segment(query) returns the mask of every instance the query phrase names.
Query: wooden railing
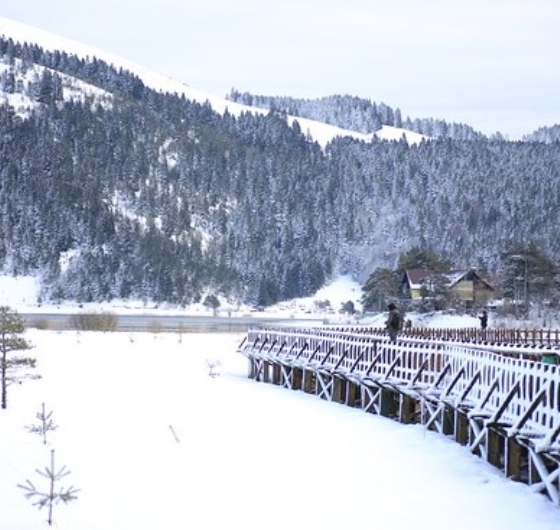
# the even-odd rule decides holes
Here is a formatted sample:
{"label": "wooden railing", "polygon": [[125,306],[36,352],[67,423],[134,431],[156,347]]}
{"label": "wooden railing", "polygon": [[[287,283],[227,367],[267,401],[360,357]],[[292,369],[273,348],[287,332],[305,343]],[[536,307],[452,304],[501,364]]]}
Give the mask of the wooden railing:
{"label": "wooden railing", "polygon": [[315,394],[319,397],[390,417],[404,423],[422,423],[425,427],[449,436],[503,471],[505,476],[527,483],[533,490],[545,493],[556,505],[560,504],[560,367],[552,362],[558,358],[557,334],[515,330],[492,334],[492,341],[482,341],[479,333],[462,330],[437,330],[405,332],[396,342],[390,342],[383,329],[319,327],[308,329],[250,329],[238,350],[249,359],[249,375],[257,381],[270,382],[291,389]]}
{"label": "wooden railing", "polygon": [[531,345],[519,346],[469,343],[412,337],[403,337],[395,343],[389,342],[383,331],[325,327],[327,328],[250,330],[240,350],[250,356],[275,363],[327,373],[365,384],[369,381],[393,386],[406,393],[421,394],[428,398],[441,398],[448,404],[507,427],[509,433],[540,439],[540,450],[554,446],[559,450],[558,437],[560,430],[560,367],[537,361],[544,354],[557,354],[554,349],[536,350]]}
{"label": "wooden railing", "polygon": [[[480,328],[432,328],[414,327],[409,329],[404,329],[401,333],[401,337],[462,342],[471,342],[501,344],[547,346],[560,346],[560,329],[509,329],[493,328],[484,330]],[[355,333],[360,333],[380,335],[386,334],[383,328],[364,326],[359,326],[343,328],[333,326],[333,329],[344,329],[351,330]]]}

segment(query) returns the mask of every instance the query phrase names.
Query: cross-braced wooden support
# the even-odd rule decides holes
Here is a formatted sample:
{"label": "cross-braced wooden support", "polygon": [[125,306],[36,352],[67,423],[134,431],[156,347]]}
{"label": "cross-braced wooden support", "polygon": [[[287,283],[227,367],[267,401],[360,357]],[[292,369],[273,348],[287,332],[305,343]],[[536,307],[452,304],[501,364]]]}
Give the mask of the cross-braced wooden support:
{"label": "cross-braced wooden support", "polygon": [[528,484],[531,489],[543,493],[560,507],[560,375],[556,367],[544,367],[532,361],[515,362],[462,344],[454,345],[416,341],[391,343],[379,337],[347,336],[343,332],[314,330],[300,334],[296,332],[251,332],[239,347],[249,360],[249,377],[262,382],[270,382],[288,389],[312,393],[325,400],[360,408],[366,412],[385,416],[406,424],[421,423],[428,429],[450,437],[503,472],[507,478]]}

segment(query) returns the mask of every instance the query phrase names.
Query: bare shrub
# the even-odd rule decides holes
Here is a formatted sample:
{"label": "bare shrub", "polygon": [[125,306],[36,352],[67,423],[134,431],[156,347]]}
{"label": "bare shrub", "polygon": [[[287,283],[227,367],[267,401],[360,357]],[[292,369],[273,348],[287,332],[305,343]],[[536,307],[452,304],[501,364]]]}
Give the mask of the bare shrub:
{"label": "bare shrub", "polygon": [[148,331],[155,335],[162,333],[163,329],[161,322],[154,320],[153,320],[148,323]]}
{"label": "bare shrub", "polygon": [[48,319],[46,318],[38,318],[31,322],[31,323],[29,327],[32,327],[36,329],[42,330],[46,330],[50,329],[50,324]]}
{"label": "bare shrub", "polygon": [[118,317],[110,312],[94,312],[92,313],[79,313],[75,314],[70,317],[70,324],[73,329],[84,331],[95,331],[112,332],[117,329],[118,321]]}

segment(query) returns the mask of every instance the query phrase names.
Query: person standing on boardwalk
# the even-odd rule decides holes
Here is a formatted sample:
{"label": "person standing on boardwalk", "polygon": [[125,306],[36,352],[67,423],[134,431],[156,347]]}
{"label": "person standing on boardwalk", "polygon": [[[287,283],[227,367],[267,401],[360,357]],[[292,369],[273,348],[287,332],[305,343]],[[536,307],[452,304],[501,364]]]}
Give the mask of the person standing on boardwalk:
{"label": "person standing on boardwalk", "polygon": [[481,329],[484,330],[487,328],[488,324],[488,314],[486,310],[483,310],[481,317],[480,315],[479,317],[481,325]]}
{"label": "person standing on boardwalk", "polygon": [[389,334],[391,342],[396,342],[397,336],[402,327],[402,318],[400,313],[398,309],[394,303],[390,303],[387,307],[389,311],[388,319],[386,323],[387,329]]}

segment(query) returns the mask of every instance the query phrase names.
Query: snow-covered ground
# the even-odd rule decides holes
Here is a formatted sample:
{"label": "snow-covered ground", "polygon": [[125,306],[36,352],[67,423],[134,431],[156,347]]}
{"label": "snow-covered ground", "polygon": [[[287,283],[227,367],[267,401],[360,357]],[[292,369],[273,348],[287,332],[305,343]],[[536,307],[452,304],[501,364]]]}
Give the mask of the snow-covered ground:
{"label": "snow-covered ground", "polygon": [[[47,527],[48,508],[38,509],[19,486],[31,482],[38,493],[49,493],[49,480],[36,471],[46,472],[54,450],[56,472],[64,467],[71,473],[57,481],[55,493],[78,488],[77,500],[54,505],[53,527],[65,530],[182,530],[189,528],[212,530],[372,528],[430,530],[559,530],[560,509],[525,485],[507,480],[500,472],[451,440],[416,425],[404,425],[308,395],[256,382],[247,378],[247,360],[236,351],[243,334],[216,334],[63,332],[29,329],[25,336],[35,347],[24,353],[38,360],[28,379],[8,387],[8,408],[0,411],[0,529],[5,530],[33,530]],[[33,281],[3,279],[0,283],[2,302],[22,311],[34,296]],[[334,307],[362,294],[355,283],[344,277],[316,295],[315,300],[329,299]],[[31,428],[40,426],[42,405],[58,428],[47,431],[47,444]],[[298,300],[294,305],[305,307],[314,300]]]}
{"label": "snow-covered ground", "polygon": [[[55,493],[78,488],[77,500],[54,505],[53,528],[64,530],[185,530],[251,530],[367,528],[435,530],[559,530],[560,509],[525,485],[509,481],[496,470],[458,444],[418,425],[404,425],[308,395],[248,380],[246,359],[235,351],[242,335],[230,334],[81,333],[29,330],[26,336],[36,347],[28,353],[37,359],[36,377],[8,388],[8,408],[0,411],[0,527],[4,530],[34,530],[47,527],[47,507],[39,510],[18,486],[29,480],[40,494],[49,492],[49,481],[35,470],[47,469],[54,449],[55,472],[64,467],[71,473],[57,481]],[[43,403],[57,428],[47,431],[47,445],[30,427],[39,426]],[[210,377],[210,363],[221,375]]]}

